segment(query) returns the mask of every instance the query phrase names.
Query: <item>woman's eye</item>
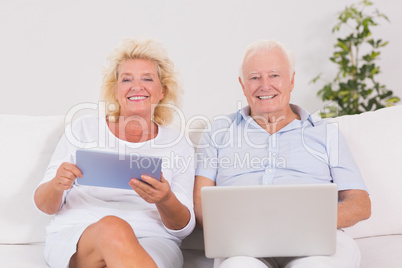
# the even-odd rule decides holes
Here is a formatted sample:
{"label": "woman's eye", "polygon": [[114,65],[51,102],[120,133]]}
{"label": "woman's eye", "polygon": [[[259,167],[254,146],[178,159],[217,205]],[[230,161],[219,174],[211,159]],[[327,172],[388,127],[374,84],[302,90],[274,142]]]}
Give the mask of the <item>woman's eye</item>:
{"label": "woman's eye", "polygon": [[123,77],[122,82],[129,82],[132,81],[128,78],[124,78]]}
{"label": "woman's eye", "polygon": [[143,78],[144,81],[151,81],[149,82],[153,81],[153,79],[148,77]]}

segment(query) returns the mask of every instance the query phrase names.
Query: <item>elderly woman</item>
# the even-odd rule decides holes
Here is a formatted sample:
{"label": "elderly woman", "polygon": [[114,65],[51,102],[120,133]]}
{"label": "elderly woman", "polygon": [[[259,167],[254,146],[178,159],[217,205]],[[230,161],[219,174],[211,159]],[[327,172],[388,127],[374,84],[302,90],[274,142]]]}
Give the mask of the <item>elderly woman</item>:
{"label": "elderly woman", "polygon": [[[55,218],[47,229],[47,237],[45,251],[45,258],[50,267],[182,267],[183,259],[179,246],[183,238],[191,233],[195,225],[192,196],[194,175],[193,157],[194,153],[192,146],[183,139],[178,139],[178,132],[165,126],[172,120],[173,112],[168,106],[177,104],[179,89],[172,63],[161,46],[156,41],[150,40],[143,41],[125,40],[112,54],[103,78],[102,95],[107,107],[106,116],[84,116],[74,121],[66,131],[72,132],[75,138],[81,142],[81,146],[69,141],[68,134],[62,137],[54,153],[44,178],[35,191],[34,200],[37,207],[46,214],[55,214]],[[131,179],[129,184],[133,190],[78,185],[75,179],[83,175],[75,164],[75,153],[78,148],[83,147],[95,141],[99,150],[132,153],[162,157],[163,162],[161,180],[146,176]]]}

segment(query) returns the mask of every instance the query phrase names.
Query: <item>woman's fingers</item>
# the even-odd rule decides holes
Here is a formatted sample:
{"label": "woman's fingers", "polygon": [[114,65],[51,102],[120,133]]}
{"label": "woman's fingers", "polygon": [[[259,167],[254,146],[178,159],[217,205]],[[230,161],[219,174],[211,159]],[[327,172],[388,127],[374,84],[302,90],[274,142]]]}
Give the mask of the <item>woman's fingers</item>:
{"label": "woman's fingers", "polygon": [[161,174],[161,181],[151,177],[143,175],[140,180],[136,179],[132,179],[130,182],[130,186],[146,201],[150,203],[154,203],[163,202],[169,195],[170,191],[170,187],[168,182],[164,178]]}
{"label": "woman's fingers", "polygon": [[82,177],[82,173],[77,167],[75,164],[64,162],[60,167],[64,168],[63,169],[72,173],[72,175],[69,174],[71,178]]}
{"label": "woman's fingers", "polygon": [[76,165],[69,163],[65,162],[60,165],[60,166],[57,171],[55,178],[53,180],[57,189],[60,190],[65,190],[70,189],[74,181],[77,177],[82,177],[82,173],[76,166]]}

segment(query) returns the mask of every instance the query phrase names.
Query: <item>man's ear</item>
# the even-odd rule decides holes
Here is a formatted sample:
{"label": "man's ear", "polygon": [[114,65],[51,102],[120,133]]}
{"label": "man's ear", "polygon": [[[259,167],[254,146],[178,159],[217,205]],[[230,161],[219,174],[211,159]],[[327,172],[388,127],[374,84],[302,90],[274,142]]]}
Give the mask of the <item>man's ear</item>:
{"label": "man's ear", "polygon": [[293,72],[293,74],[291,78],[291,88],[290,92],[292,92],[294,87],[295,72]]}
{"label": "man's ear", "polygon": [[240,76],[238,78],[239,82],[241,85],[243,92],[244,94],[245,87],[242,80]]}

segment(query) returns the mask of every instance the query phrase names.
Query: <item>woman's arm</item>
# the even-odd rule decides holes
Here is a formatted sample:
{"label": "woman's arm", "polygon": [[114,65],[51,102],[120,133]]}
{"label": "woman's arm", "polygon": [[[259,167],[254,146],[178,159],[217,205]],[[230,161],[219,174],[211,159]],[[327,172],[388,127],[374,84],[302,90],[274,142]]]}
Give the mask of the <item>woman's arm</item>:
{"label": "woman's arm", "polygon": [[130,182],[130,185],[146,202],[155,204],[160,214],[163,224],[169,229],[174,230],[178,230],[182,229],[189,223],[191,215],[187,207],[183,205],[172,191],[168,182],[163,176],[163,173],[161,176],[161,182],[155,179],[144,175],[140,178],[149,184],[147,184],[136,179],[132,179]]}
{"label": "woman's arm", "polygon": [[51,215],[56,213],[59,209],[61,205],[63,198],[64,191],[70,189],[76,177],[82,177],[82,173],[75,165],[70,163],[65,162],[60,165],[54,178],[51,180],[39,186],[35,192],[34,196],[34,200],[37,207],[42,211],[47,214]]}

